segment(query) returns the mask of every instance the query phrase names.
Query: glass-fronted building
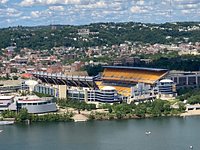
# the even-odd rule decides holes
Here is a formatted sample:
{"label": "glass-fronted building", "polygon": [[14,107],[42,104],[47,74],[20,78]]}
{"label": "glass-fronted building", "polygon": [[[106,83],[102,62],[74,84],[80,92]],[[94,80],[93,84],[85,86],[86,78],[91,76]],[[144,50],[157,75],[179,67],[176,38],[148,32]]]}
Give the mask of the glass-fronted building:
{"label": "glass-fronted building", "polygon": [[35,86],[34,89],[35,92],[46,94],[52,96],[56,96],[56,90],[57,92],[56,88],[50,86],[39,84]]}

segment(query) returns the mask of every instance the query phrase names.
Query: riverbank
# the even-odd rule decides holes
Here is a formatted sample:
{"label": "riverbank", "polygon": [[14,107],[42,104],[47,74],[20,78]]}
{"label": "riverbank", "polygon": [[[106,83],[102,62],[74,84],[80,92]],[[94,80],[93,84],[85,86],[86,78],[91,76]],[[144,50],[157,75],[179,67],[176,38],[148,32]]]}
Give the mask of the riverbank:
{"label": "riverbank", "polygon": [[167,114],[165,115],[163,114],[159,116],[155,116],[148,114],[144,114],[146,115],[141,116],[131,113],[124,114],[118,113],[113,113],[115,112],[110,113],[108,109],[103,109],[89,110],[91,111],[85,110],[77,110],[73,108],[67,108],[63,109],[59,109],[58,113],[61,114],[68,112],[68,113],[72,113],[73,115],[72,119],[76,122],[81,121],[99,120],[118,120],[135,119],[153,118],[158,117],[167,117],[180,116],[180,113],[176,114],[172,113],[173,114]]}
{"label": "riverbank", "polygon": [[[162,117],[171,117],[178,116],[176,117],[195,116],[200,115],[200,110],[192,110],[182,113],[161,115],[162,116],[155,116],[148,114],[143,115],[145,116],[138,116],[134,114],[128,113],[129,114],[124,114],[108,113],[110,112],[106,109],[105,109],[89,110],[91,111],[85,110],[77,110],[73,108],[67,108],[63,109],[63,108],[57,112],[45,114],[38,114],[30,115],[25,119],[29,119],[32,122],[64,122],[69,121],[80,122],[94,120],[118,120],[137,119],[151,118]],[[16,122],[21,122],[22,120],[19,121],[17,117],[15,119]],[[10,120],[10,118],[2,118],[2,120]],[[11,119],[14,120],[14,118]]]}
{"label": "riverbank", "polygon": [[28,114],[27,110],[23,108],[18,112],[6,111],[2,112],[2,117],[7,118],[14,118],[18,122],[24,122],[25,120],[29,120],[32,122],[54,122],[71,121],[75,121],[100,120],[109,120],[132,119],[145,118],[164,117],[177,116],[181,116],[181,114],[185,112],[185,108],[183,104],[181,103],[177,104],[178,107],[171,107],[171,103],[168,101],[156,100],[150,103],[141,103],[137,105],[133,104],[120,103],[122,104],[116,103],[111,105],[109,104],[102,104],[97,107],[96,105],[92,104],[88,104],[84,102],[78,102],[62,100],[58,101],[58,110],[59,111],[45,114]]}
{"label": "riverbank", "polygon": [[[70,112],[74,114],[74,115],[78,115],[80,112],[79,119],[80,120],[88,121],[91,120],[112,120],[129,119],[134,119],[151,118],[155,118],[160,116],[154,116],[149,114],[145,114],[145,116],[138,116],[134,114],[118,114],[118,115],[114,113],[109,113],[109,109],[99,109],[93,110],[87,111],[89,110],[83,110],[79,111],[73,108],[67,108],[65,109],[61,109],[60,108],[59,113],[63,113]],[[180,112],[176,113],[171,113],[165,114],[167,115],[162,114],[161,117],[172,117],[176,116],[177,117],[194,116],[200,116],[200,110],[190,110],[183,113]],[[77,119],[72,118],[75,120]]]}
{"label": "riverbank", "polygon": [[69,100],[58,100],[59,112],[68,112],[72,111],[72,113],[77,114],[75,113],[80,113],[84,115],[90,119],[88,120],[100,120],[121,119],[129,119],[153,117],[170,116],[177,116],[184,112],[185,111],[185,107],[183,103],[176,103],[176,108],[171,106],[175,103],[171,101],[156,100],[152,102],[144,103],[140,103],[137,105],[133,103],[130,104],[124,103],[105,104],[99,103],[98,105],[92,104],[88,104],[84,102],[73,101]]}
{"label": "riverbank", "polygon": [[192,116],[199,116],[200,114],[200,110],[190,110],[184,113],[180,114],[181,117]]}

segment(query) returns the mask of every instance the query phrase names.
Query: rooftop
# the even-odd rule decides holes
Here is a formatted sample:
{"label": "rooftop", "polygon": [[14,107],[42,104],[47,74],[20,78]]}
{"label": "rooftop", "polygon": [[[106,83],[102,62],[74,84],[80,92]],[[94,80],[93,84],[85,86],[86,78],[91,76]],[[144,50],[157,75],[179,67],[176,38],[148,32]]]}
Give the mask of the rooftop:
{"label": "rooftop", "polygon": [[9,100],[13,98],[15,96],[0,96],[0,100]]}
{"label": "rooftop", "polygon": [[29,96],[25,96],[15,97],[15,100],[21,103],[30,103],[28,102],[32,103],[45,102],[53,99],[51,98],[53,97],[43,97],[41,98],[35,95],[27,95]]}
{"label": "rooftop", "polygon": [[141,70],[154,71],[168,71],[168,69],[153,68],[140,67],[136,67],[122,66],[103,66],[103,68],[107,68],[120,69],[124,69],[137,70]]}
{"label": "rooftop", "polygon": [[0,83],[1,86],[12,86],[21,85],[22,81],[23,80],[1,80]]}

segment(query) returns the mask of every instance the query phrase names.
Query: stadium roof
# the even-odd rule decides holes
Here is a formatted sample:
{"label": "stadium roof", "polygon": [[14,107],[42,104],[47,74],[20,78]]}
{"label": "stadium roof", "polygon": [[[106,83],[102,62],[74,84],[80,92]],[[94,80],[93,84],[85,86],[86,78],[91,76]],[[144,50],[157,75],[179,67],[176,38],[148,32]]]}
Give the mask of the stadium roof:
{"label": "stadium roof", "polygon": [[69,76],[62,74],[54,74],[43,72],[32,72],[33,76],[38,79],[39,79],[43,82],[45,83],[49,83],[59,85],[75,86],[80,87],[92,87],[96,88],[96,85],[94,81],[95,79],[95,77],[85,76]]}
{"label": "stadium roof", "polygon": [[126,69],[137,70],[141,70],[154,71],[168,71],[168,69],[153,68],[140,67],[136,67],[122,66],[103,66],[103,68],[107,68],[120,69]]}

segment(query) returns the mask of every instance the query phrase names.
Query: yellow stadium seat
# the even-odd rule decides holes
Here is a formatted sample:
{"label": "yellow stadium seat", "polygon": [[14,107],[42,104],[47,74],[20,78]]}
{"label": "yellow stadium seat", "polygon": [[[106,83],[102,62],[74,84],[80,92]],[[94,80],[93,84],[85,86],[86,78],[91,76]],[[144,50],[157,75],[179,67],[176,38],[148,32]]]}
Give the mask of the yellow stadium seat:
{"label": "yellow stadium seat", "polygon": [[105,80],[123,81],[128,82],[139,82],[151,84],[155,83],[158,80],[167,72],[165,71],[155,71],[137,70],[125,69],[109,68],[105,68],[104,72],[103,73],[102,79]]}

